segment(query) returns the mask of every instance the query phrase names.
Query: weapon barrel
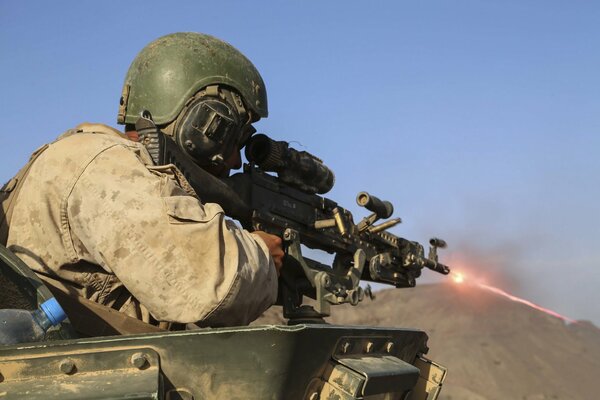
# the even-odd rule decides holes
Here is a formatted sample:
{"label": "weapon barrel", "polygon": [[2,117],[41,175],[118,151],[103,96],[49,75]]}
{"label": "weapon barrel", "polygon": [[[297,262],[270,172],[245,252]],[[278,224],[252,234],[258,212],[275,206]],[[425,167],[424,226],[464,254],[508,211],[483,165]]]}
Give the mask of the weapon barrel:
{"label": "weapon barrel", "polygon": [[448,275],[450,272],[450,268],[447,266],[438,262],[432,261],[434,260],[425,259],[425,263],[424,265],[428,268],[436,272],[440,273],[444,275]]}

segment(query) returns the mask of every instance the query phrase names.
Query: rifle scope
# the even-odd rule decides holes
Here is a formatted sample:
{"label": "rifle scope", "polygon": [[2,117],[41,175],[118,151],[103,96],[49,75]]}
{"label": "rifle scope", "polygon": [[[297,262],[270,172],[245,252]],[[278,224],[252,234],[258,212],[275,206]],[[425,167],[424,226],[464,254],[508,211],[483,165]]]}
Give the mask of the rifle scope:
{"label": "rifle scope", "polygon": [[284,141],[276,141],[263,134],[258,134],[250,138],[245,147],[245,155],[248,161],[252,162],[265,171],[276,172],[282,181],[305,192],[312,194],[318,193],[321,194],[327,193],[333,187],[335,180],[334,173],[317,157],[305,151],[298,151],[289,147],[289,143]]}

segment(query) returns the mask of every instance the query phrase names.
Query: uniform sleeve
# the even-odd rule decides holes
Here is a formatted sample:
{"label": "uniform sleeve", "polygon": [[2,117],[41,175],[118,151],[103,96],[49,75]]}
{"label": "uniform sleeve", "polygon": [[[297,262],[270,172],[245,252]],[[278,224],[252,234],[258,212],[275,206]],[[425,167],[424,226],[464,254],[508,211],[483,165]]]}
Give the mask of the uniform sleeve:
{"label": "uniform sleeve", "polygon": [[68,217],[73,242],[81,258],[98,264],[108,271],[114,273],[131,293],[157,320],[185,323],[195,322],[203,326],[244,325],[255,319],[275,301],[277,292],[277,274],[267,247],[261,239],[238,227],[233,221],[225,220],[222,208],[216,204],[208,203],[203,205],[197,198],[186,194],[168,174],[150,169],[141,162],[134,152],[123,146],[115,146],[99,154],[86,168],[75,184],[68,198]]}

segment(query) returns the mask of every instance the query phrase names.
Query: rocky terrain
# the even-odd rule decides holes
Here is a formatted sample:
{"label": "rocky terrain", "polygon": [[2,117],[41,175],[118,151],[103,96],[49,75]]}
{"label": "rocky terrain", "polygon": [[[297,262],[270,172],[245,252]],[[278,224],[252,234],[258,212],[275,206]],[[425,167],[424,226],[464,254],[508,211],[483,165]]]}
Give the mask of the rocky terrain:
{"label": "rocky terrain", "polygon": [[[600,375],[600,329],[585,320],[570,325],[557,318],[473,286],[449,284],[423,285],[413,289],[378,291],[374,301],[365,300],[356,307],[342,306],[334,307],[330,323],[338,324],[413,327],[426,331],[430,335],[428,357],[447,367],[449,372],[441,397],[445,400],[543,400],[548,399],[591,400],[600,398],[594,382]],[[254,324],[282,323],[281,308],[273,307]]]}

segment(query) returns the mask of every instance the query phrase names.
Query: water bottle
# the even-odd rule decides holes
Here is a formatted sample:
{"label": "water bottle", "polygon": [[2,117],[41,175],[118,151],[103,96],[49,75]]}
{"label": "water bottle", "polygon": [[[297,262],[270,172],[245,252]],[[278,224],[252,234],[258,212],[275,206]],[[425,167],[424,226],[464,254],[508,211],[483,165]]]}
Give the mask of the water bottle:
{"label": "water bottle", "polygon": [[5,345],[28,342],[34,342],[43,340],[46,332],[50,327],[57,325],[67,317],[64,311],[55,298],[51,298],[40,305],[39,309],[32,311],[17,309],[4,309],[0,310],[0,344]]}

